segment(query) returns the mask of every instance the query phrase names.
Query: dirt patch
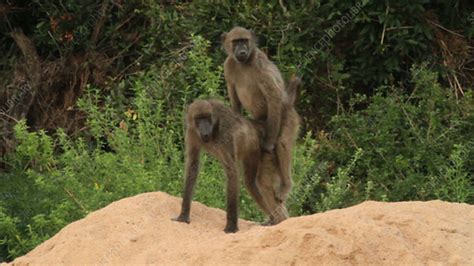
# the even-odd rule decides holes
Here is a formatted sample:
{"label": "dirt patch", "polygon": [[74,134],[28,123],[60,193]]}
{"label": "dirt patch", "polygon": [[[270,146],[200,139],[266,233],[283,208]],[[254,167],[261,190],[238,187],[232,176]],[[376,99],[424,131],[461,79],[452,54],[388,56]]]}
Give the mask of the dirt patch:
{"label": "dirt patch", "polygon": [[115,202],[65,227],[56,235],[26,255],[15,260],[13,265],[40,264],[50,265],[55,264],[209,264],[227,265],[231,264],[278,265],[324,264],[328,265],[340,264],[375,265],[386,264],[409,265],[427,264],[446,265],[474,265],[474,238],[474,205],[450,203],[440,201],[387,203],[369,201],[347,209],[334,210],[319,214],[292,218],[276,226],[266,227],[243,220],[239,221],[240,231],[235,234],[226,234],[222,231],[225,224],[225,212],[193,201],[190,224],[177,223],[170,220],[179,213],[181,199],[159,192],[142,194]]}

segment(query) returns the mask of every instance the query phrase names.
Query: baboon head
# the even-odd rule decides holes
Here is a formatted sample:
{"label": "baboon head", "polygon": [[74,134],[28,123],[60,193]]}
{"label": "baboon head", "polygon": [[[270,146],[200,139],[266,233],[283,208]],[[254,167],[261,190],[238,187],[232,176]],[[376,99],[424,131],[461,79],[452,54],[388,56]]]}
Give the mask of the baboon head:
{"label": "baboon head", "polygon": [[254,55],[254,51],[256,47],[256,38],[255,34],[251,31],[241,27],[234,27],[230,32],[221,34],[221,39],[224,45],[224,47],[228,56],[233,56],[238,62],[245,63]]}
{"label": "baboon head", "polygon": [[206,143],[213,139],[214,134],[215,135],[218,122],[217,117],[213,113],[212,105],[208,102],[204,100],[196,100],[187,108],[187,126],[191,129],[195,131],[203,142]]}

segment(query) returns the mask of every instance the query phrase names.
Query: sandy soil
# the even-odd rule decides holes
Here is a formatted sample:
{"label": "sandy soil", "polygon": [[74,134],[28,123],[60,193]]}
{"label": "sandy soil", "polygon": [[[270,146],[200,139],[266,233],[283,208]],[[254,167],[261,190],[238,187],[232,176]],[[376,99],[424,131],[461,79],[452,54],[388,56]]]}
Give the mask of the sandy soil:
{"label": "sandy soil", "polygon": [[67,226],[56,235],[26,255],[15,260],[13,265],[38,264],[50,265],[55,264],[154,264],[167,265],[184,264],[201,265],[205,264],[302,265],[474,265],[474,205],[447,203],[442,201],[386,203],[369,201],[350,208],[330,211],[325,213],[293,218],[273,227],[265,227],[243,220],[239,221],[240,232],[233,234],[224,234],[225,211],[207,207],[197,202],[192,205],[191,224],[176,223],[169,219],[178,215],[181,199],[159,192],[142,194],[115,202]]}

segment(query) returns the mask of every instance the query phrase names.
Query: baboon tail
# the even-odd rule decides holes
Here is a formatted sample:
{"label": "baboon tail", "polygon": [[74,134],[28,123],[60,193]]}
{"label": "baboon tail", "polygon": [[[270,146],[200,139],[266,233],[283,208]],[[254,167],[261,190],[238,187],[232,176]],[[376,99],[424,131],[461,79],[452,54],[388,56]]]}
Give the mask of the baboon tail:
{"label": "baboon tail", "polygon": [[294,105],[299,95],[300,89],[302,85],[302,79],[295,75],[293,75],[289,81],[286,88],[288,96],[289,96],[289,103],[292,105]]}

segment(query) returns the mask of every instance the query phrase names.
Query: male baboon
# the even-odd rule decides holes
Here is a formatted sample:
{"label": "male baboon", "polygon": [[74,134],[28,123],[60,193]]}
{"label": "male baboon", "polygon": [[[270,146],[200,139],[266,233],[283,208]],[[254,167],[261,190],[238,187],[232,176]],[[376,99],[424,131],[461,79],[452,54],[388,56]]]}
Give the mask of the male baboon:
{"label": "male baboon", "polygon": [[[265,134],[264,125],[260,122],[246,119],[240,115],[233,112],[218,100],[196,100],[186,109],[186,135],[185,139],[186,151],[186,176],[181,213],[175,220],[188,223],[190,222],[189,216],[193,190],[199,170],[199,160],[201,147],[211,155],[220,161],[224,168],[227,178],[227,222],[224,232],[235,232],[239,229],[237,225],[238,213],[238,194],[239,190],[238,173],[238,162],[242,163],[244,174],[244,183],[251,196],[269,217],[268,224],[275,224],[285,220],[288,216],[284,201],[278,201],[276,196],[281,180],[277,161],[274,154],[266,153],[262,155],[260,143]],[[294,98],[300,83],[299,79],[294,79],[289,84],[290,95]]]}
{"label": "male baboon", "polygon": [[291,152],[299,128],[300,120],[286,92],[283,79],[278,69],[256,45],[256,38],[253,32],[241,27],[234,27],[230,32],[222,34],[222,40],[228,56],[224,65],[224,72],[231,104],[234,111],[241,113],[242,106],[251,113],[254,119],[265,121],[266,129],[266,135],[263,145],[263,150],[270,153],[275,150],[278,163],[281,173],[281,185],[276,196],[281,202],[285,201],[292,187],[291,168]]}
{"label": "male baboon", "polygon": [[[285,206],[287,195],[281,198],[278,193],[281,193],[282,180],[281,167],[279,167],[279,160],[274,152],[270,153],[264,152],[260,161],[259,172],[257,176],[257,184],[259,189],[265,197],[262,200],[266,203],[266,208],[270,211],[268,224],[276,224],[288,218],[288,214]],[[288,105],[285,106],[286,114],[283,114],[282,125],[283,126],[277,146],[281,144],[280,151],[284,151],[289,157],[286,159],[291,160],[291,149],[296,137],[299,128],[300,118],[294,109],[294,105],[302,82],[300,78],[294,76],[289,82],[287,87],[288,99]]]}

